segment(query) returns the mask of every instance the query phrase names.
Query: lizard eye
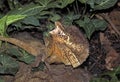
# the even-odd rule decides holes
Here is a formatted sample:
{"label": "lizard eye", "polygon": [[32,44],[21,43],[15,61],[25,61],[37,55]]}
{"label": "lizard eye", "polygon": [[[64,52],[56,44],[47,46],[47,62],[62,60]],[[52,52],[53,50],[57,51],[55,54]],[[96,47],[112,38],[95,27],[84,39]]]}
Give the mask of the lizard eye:
{"label": "lizard eye", "polygon": [[61,35],[65,35],[65,33],[63,31],[59,31],[58,34]]}

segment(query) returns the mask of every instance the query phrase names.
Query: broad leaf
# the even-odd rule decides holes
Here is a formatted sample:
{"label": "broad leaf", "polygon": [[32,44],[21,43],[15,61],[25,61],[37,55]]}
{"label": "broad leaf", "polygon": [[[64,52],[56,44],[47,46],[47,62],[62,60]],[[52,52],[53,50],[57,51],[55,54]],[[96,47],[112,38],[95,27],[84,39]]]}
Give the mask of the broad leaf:
{"label": "broad leaf", "polygon": [[4,18],[0,19],[0,35],[4,35],[6,23],[7,17],[5,16]]}
{"label": "broad leaf", "polygon": [[91,36],[95,31],[100,31],[98,30],[102,31],[106,29],[107,25],[107,24],[104,20],[96,19],[89,19],[89,18],[85,16],[84,19],[85,20],[80,20],[76,21],[77,24],[85,30],[86,35],[88,38],[89,40]]}
{"label": "broad leaf", "polygon": [[8,52],[11,56],[15,56],[16,57],[18,61],[23,61],[23,62],[28,64],[32,63],[35,59],[35,57],[22,50],[21,51],[15,48],[10,48],[9,47]]}
{"label": "broad leaf", "polygon": [[115,5],[118,0],[88,0],[87,2],[91,7],[92,8],[95,10],[98,10],[107,9]]}
{"label": "broad leaf", "polygon": [[[48,31],[53,30],[54,26],[55,27],[53,23],[49,22],[49,24],[48,22],[46,26],[48,29]],[[48,33],[46,35],[46,31],[45,34],[46,36]]]}
{"label": "broad leaf", "polygon": [[30,16],[26,18],[21,22],[27,25],[39,26],[40,25],[39,21],[36,17],[32,16]]}
{"label": "broad leaf", "polygon": [[51,21],[53,22],[57,21],[61,19],[61,16],[58,14],[52,14],[52,16],[50,18]]}
{"label": "broad leaf", "polygon": [[67,6],[67,5],[72,3],[72,2],[76,0],[43,0],[39,1],[41,0],[36,0],[36,2],[37,2],[41,5],[45,7],[46,9],[53,8],[63,8]]}
{"label": "broad leaf", "polygon": [[37,0],[34,2],[37,2],[42,6],[46,7],[47,9],[47,7],[52,0]]}
{"label": "broad leaf", "polygon": [[62,8],[66,7],[67,5],[72,3],[76,0],[57,0],[57,7]]}
{"label": "broad leaf", "polygon": [[[6,15],[0,19],[0,28],[1,26],[0,31],[0,32],[2,36],[4,32],[5,34],[5,30],[3,29],[7,29],[4,27],[6,27],[11,24],[12,24],[12,23],[25,18],[26,17],[40,13],[40,10],[41,12],[44,8],[45,7],[33,4],[28,4],[30,5],[27,5],[23,7],[16,9],[13,10],[8,13],[6,14],[8,15]],[[6,26],[5,25],[6,23]]]}
{"label": "broad leaf", "polygon": [[16,72],[18,71],[19,65],[18,67],[18,62],[14,60],[14,59],[9,56],[5,54],[0,54],[0,73],[3,74],[14,74],[12,75],[16,74]]}
{"label": "broad leaf", "polygon": [[66,15],[66,13],[63,17],[63,21],[65,25],[72,25],[73,21],[74,21],[80,18],[80,15],[78,14],[73,13],[75,12],[70,12],[70,13]]}
{"label": "broad leaf", "polygon": [[35,56],[29,54],[25,51],[24,50],[20,50],[22,55],[22,57],[21,55],[18,59],[21,61],[25,62],[26,64],[30,64],[30,63],[34,62],[35,58]]}
{"label": "broad leaf", "polygon": [[107,26],[107,22],[104,20],[94,19],[90,21],[92,22],[94,26],[96,31],[100,30],[103,31],[107,28],[104,28]]}
{"label": "broad leaf", "polygon": [[86,3],[88,1],[86,0],[78,0],[82,3]]}
{"label": "broad leaf", "polygon": [[34,1],[38,3],[46,9],[46,10],[52,8],[57,8],[59,6],[57,5],[59,1],[58,0],[54,1],[56,0],[36,0]]}
{"label": "broad leaf", "polygon": [[7,24],[8,25],[12,23],[25,18],[26,17],[33,15],[35,15],[41,12],[44,8],[45,7],[33,4],[28,4],[30,5],[27,5],[23,7],[10,11],[7,15],[7,22],[6,20]]}

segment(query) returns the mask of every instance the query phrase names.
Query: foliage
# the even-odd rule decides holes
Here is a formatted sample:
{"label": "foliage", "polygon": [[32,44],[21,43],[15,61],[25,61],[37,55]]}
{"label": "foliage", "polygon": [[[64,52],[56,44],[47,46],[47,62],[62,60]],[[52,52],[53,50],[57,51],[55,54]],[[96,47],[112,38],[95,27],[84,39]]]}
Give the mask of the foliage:
{"label": "foliage", "polygon": [[23,50],[19,49],[21,50],[19,50],[15,48],[8,48],[7,50],[7,54],[11,55],[12,56],[17,57],[15,58],[19,61],[22,61],[26,63],[27,64],[29,64],[33,62],[35,58],[35,57],[29,54]]}
{"label": "foliage", "polygon": [[78,0],[82,3],[85,3],[89,4],[92,9],[95,10],[100,10],[109,8],[115,5],[117,1],[118,0]]}
{"label": "foliage", "polygon": [[[19,50],[15,48],[10,47],[10,48],[7,49],[0,53],[0,74],[12,74],[12,75],[16,74],[17,70],[18,72],[19,65],[18,61],[21,61],[27,63],[25,64],[29,64],[32,63],[35,59],[35,57],[29,54],[22,50]],[[14,59],[15,58],[17,59]]]}
{"label": "foliage", "polygon": [[31,17],[25,17],[27,18],[23,19],[24,20],[20,22],[27,25],[31,25],[38,26],[41,24],[39,24],[39,20],[35,17],[33,16],[29,16]]}
{"label": "foliage", "polygon": [[[39,19],[35,17],[32,16],[35,15],[39,15],[39,18],[41,18],[45,16],[46,15],[50,15],[47,18],[54,22],[55,21],[61,19],[61,16],[59,14],[55,13],[55,8],[64,8],[68,5],[74,2],[76,0],[54,0],[56,1],[50,0],[42,0],[44,1],[35,0],[36,3],[39,3],[37,4],[32,3],[22,7],[18,8],[13,8],[11,4],[9,4],[10,8],[12,9],[11,11],[6,14],[8,15],[6,15],[0,19],[0,26],[1,24],[0,34],[6,36],[4,35],[8,35],[5,32],[7,27],[11,24],[18,21],[18,20],[25,19],[21,22],[27,25],[39,26],[40,25],[39,23]],[[117,0],[90,0],[78,0],[82,3],[86,3],[90,5],[92,9],[97,10],[105,9],[109,8],[114,5],[117,1]],[[66,21],[67,24],[71,24],[77,19],[81,21],[77,15],[75,17],[74,13],[71,12],[67,14],[67,18],[66,16],[63,21]],[[92,32],[97,31],[93,29],[93,31],[91,28],[91,31],[86,31],[87,27],[86,27],[84,28],[83,28],[87,34],[86,34],[89,39],[90,39],[90,37],[92,33]],[[13,5],[18,5],[18,4],[20,5],[17,1],[13,3],[17,3]],[[51,9],[51,10],[52,11],[48,10],[49,9]],[[10,2],[12,1],[7,0]],[[82,26],[79,24],[78,24],[78,25]],[[54,8],[52,9],[50,8]],[[90,20],[92,20],[91,18]],[[92,28],[94,28],[93,26]],[[99,27],[98,28],[99,30]]]}
{"label": "foliage", "polygon": [[[113,69],[115,70],[107,72],[102,74],[101,77],[97,78],[93,78],[90,82],[120,82],[120,81],[117,76],[118,75],[120,75],[120,66],[117,67]],[[109,76],[111,79],[110,80],[106,78],[103,77],[105,76]]]}
{"label": "foliage", "polygon": [[107,25],[107,24],[104,20],[96,19],[91,19],[85,16],[84,19],[85,20],[80,20],[76,21],[77,25],[78,23],[79,25],[80,26],[84,29],[86,34],[89,39],[90,39],[91,36],[94,31],[100,31],[98,30],[104,31]]}
{"label": "foliage", "polygon": [[68,16],[63,16],[64,21],[63,19],[63,21],[65,25],[72,25],[72,24],[74,21],[75,20],[79,19],[81,15],[80,14],[76,14],[73,12],[71,12],[66,15]]}
{"label": "foliage", "polygon": [[5,36],[7,34],[5,32],[8,25],[12,24],[12,23],[25,18],[26,17],[37,14],[38,13],[43,10],[44,7],[38,5],[30,4],[28,5],[27,5],[23,7],[11,10],[11,11],[6,14],[8,15],[6,15],[0,19],[0,23],[1,27],[0,30],[0,34]]}
{"label": "foliage", "polygon": [[[5,37],[9,35],[6,33],[9,25],[13,25],[17,28],[24,28],[24,26],[34,26],[35,28],[38,26],[42,26],[43,23],[46,26],[47,30],[47,32],[52,29],[54,28],[54,26],[53,22],[60,20],[66,25],[70,25],[77,24],[79,27],[84,29],[86,36],[87,36],[89,40],[91,36],[94,32],[95,31],[103,31],[107,27],[107,23],[103,20],[92,18],[91,15],[93,16],[95,11],[100,10],[107,9],[113,6],[114,6],[117,1],[118,0],[34,0],[30,3],[25,5],[23,5],[17,0],[7,0],[8,2],[8,6],[6,7],[7,9],[9,5],[10,12],[9,10],[5,16],[5,14],[1,12],[0,15],[0,35]],[[7,50],[7,53],[4,53],[6,52],[0,54],[0,73],[5,74],[12,74],[14,75],[17,71],[19,66],[17,61],[21,61],[26,63],[29,64],[34,60],[34,57],[30,55],[25,52],[20,50],[20,51],[14,48],[11,48]],[[3,9],[6,5],[5,6],[4,1],[1,1],[0,4],[4,4],[2,5],[0,5],[0,9],[3,10]],[[77,10],[72,10],[76,8],[73,7],[81,8],[79,9],[78,10],[82,10],[81,12],[77,13],[74,12],[77,11]],[[88,5],[90,5],[90,10],[86,10],[86,7],[89,7]],[[84,4],[86,5],[81,7],[80,3]],[[12,28],[11,26],[10,28],[14,30],[13,26]],[[76,5],[73,4],[76,3]],[[92,12],[90,11],[93,10]],[[43,21],[42,23],[40,22]],[[77,7],[78,6],[80,7]],[[47,36],[47,33],[46,34]]]}
{"label": "foliage", "polygon": [[14,62],[15,60],[9,56],[3,53],[1,53],[0,56],[0,74],[14,74],[12,75],[16,74],[16,72],[18,71],[19,65],[18,67],[18,62],[16,62],[18,61]]}

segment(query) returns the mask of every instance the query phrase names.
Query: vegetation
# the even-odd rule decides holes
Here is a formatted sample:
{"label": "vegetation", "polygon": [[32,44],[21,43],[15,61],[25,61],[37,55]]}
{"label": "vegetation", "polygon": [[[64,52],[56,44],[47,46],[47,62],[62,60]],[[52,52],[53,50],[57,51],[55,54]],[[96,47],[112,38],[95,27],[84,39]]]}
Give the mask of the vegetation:
{"label": "vegetation", "polygon": [[[118,75],[120,74],[120,66],[118,66],[117,68],[114,68],[114,70],[103,73],[99,78],[94,78],[90,82],[120,82],[118,78]],[[108,78],[105,78],[106,75]],[[108,79],[109,78],[109,79]]]}

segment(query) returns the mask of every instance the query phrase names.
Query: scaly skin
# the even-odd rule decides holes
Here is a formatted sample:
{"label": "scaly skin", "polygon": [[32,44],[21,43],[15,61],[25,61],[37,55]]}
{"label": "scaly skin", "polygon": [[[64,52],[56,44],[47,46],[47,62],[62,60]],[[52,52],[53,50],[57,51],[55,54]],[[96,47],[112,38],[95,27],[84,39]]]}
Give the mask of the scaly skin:
{"label": "scaly skin", "polygon": [[69,26],[71,27],[66,28],[63,26],[62,25],[60,22],[55,22],[56,28],[54,30],[50,31],[51,38],[50,38],[51,40],[48,39],[48,41],[50,41],[48,45],[47,46],[47,50],[49,51],[47,51],[49,55],[49,60],[47,60],[51,63],[55,63],[58,62],[58,63],[60,62],[65,64],[66,65],[72,65],[73,67],[77,67],[83,63],[85,61],[89,54],[89,48],[88,44],[87,39],[85,39],[84,35],[80,32],[78,28],[74,26]]}

